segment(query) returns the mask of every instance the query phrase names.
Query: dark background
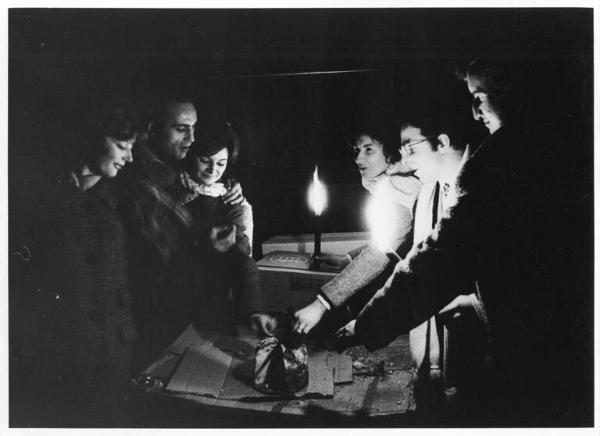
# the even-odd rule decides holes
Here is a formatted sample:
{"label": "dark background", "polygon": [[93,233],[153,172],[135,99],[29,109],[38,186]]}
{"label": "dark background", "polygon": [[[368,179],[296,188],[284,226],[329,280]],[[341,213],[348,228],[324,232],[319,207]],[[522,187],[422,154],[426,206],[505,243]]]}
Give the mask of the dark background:
{"label": "dark background", "polygon": [[[329,203],[322,220],[323,232],[364,231],[361,202],[366,196],[342,132],[357,122],[381,116],[397,121],[414,107],[433,101],[458,86],[468,98],[466,86],[455,78],[455,67],[475,57],[511,59],[529,66],[534,112],[549,131],[562,138],[562,147],[548,151],[559,164],[558,181],[572,187],[573,201],[556,207],[570,212],[580,248],[572,263],[578,265],[584,288],[575,294],[572,309],[580,314],[581,331],[593,331],[593,94],[593,11],[589,9],[485,9],[202,10],[14,9],[9,10],[9,243],[11,252],[27,237],[27,227],[35,221],[44,187],[69,168],[78,147],[89,102],[95,96],[115,91],[129,97],[144,109],[157,91],[165,87],[189,88],[198,101],[199,131],[219,117],[229,119],[240,136],[243,151],[234,171],[255,211],[255,257],[261,256],[260,243],[273,235],[312,232],[313,219],[306,202],[307,187],[316,163],[329,192]],[[565,374],[583,374],[580,416],[591,417],[593,390],[593,336],[582,338],[585,345]],[[22,279],[11,269],[11,295],[16,294]],[[13,309],[11,319],[20,317]]]}
{"label": "dark background", "polygon": [[[76,150],[89,98],[114,91],[130,97],[143,109],[158,90],[175,86],[188,89],[198,98],[199,130],[214,118],[228,118],[243,141],[241,159],[234,170],[255,210],[255,246],[260,256],[260,243],[272,235],[309,232],[313,229],[310,211],[306,204],[306,190],[316,163],[329,191],[329,204],[321,224],[324,232],[364,230],[361,205],[366,192],[361,188],[352,155],[343,138],[344,128],[364,119],[382,116],[397,120],[414,106],[437,97],[448,87],[465,87],[454,75],[455,66],[479,56],[519,59],[535,66],[536,111],[547,111],[552,127],[582,139],[569,152],[575,158],[568,169],[591,195],[592,184],[592,62],[592,9],[443,9],[245,10],[135,10],[11,9],[9,15],[9,169],[11,212],[28,215],[37,184],[44,184],[48,177],[66,170]],[[342,70],[372,70],[359,72],[317,74]]]}

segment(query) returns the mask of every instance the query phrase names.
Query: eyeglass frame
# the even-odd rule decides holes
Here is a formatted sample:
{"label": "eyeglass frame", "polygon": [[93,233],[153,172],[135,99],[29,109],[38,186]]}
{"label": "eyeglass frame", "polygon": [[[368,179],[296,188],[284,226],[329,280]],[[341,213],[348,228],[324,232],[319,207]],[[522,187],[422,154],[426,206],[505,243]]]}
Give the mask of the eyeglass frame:
{"label": "eyeglass frame", "polygon": [[416,145],[420,144],[424,142],[429,141],[434,138],[437,138],[437,135],[433,135],[428,137],[427,137],[413,142],[400,145],[399,148],[400,153],[402,153],[402,150],[405,149],[411,154],[413,154],[412,148]]}

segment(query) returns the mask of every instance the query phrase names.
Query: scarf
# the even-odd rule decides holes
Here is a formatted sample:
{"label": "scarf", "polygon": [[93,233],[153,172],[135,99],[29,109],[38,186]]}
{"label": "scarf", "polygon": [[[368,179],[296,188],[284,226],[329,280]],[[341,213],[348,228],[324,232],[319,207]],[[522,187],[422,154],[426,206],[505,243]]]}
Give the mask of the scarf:
{"label": "scarf", "polygon": [[227,191],[224,184],[218,182],[208,186],[194,181],[188,172],[182,172],[180,176],[180,182],[187,192],[183,195],[183,204],[189,203],[201,195],[213,197],[222,197]]}

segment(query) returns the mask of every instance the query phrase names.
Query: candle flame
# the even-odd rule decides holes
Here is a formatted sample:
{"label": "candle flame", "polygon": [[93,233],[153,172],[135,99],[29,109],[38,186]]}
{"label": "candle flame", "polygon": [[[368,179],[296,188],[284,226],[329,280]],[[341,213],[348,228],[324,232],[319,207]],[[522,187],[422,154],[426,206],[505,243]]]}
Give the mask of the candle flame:
{"label": "candle flame", "polygon": [[313,181],[309,189],[308,195],[308,199],[309,203],[315,214],[315,215],[320,216],[326,206],[327,194],[326,190],[324,186],[320,181],[318,175],[318,167],[315,167],[315,170],[313,174]]}
{"label": "candle flame", "polygon": [[392,245],[394,241],[394,237],[393,233],[396,226],[394,222],[396,215],[393,202],[383,189],[375,189],[367,204],[366,211],[367,222],[370,230],[372,243],[381,251],[385,253],[391,253],[395,251]]}

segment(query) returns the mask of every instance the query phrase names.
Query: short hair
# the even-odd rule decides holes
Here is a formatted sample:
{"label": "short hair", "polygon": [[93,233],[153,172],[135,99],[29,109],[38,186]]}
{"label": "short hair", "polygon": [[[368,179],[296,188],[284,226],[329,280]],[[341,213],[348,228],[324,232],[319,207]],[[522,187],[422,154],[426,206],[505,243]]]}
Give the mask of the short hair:
{"label": "short hair", "polygon": [[400,160],[399,151],[393,130],[393,123],[389,121],[376,119],[364,120],[353,127],[347,129],[344,133],[344,138],[347,145],[353,148],[362,135],[366,135],[382,144],[382,151],[387,160],[392,163]]}
{"label": "short hair", "polygon": [[422,134],[427,137],[436,137],[442,134],[446,134],[450,138],[451,146],[458,150],[464,150],[467,145],[479,140],[476,129],[477,125],[471,117],[468,101],[468,99],[460,99],[445,103],[441,102],[419,107],[404,117],[401,122],[401,129],[412,126],[420,129]]}
{"label": "short hair", "polygon": [[136,139],[141,130],[141,125],[138,111],[134,104],[124,97],[112,94],[96,100],[92,100],[91,107],[87,118],[85,135],[84,140],[85,146],[82,152],[84,160],[89,160],[94,159],[103,152],[104,138],[109,137],[119,140],[132,140]]}
{"label": "short hair", "polygon": [[121,140],[127,140],[134,139],[140,131],[140,122],[137,109],[129,100],[121,96],[115,95],[109,95],[108,97],[96,102],[91,111],[88,122],[91,134],[97,138],[112,137]]}
{"label": "short hair", "polygon": [[530,95],[524,85],[528,80],[529,69],[523,60],[518,65],[515,61],[502,59],[473,59],[458,74],[459,78],[466,81],[468,76],[476,77],[485,82],[488,92],[488,97],[490,104],[500,112],[504,121],[510,121],[514,120],[525,113],[528,105],[527,99]]}
{"label": "short hair", "polygon": [[240,146],[240,142],[238,137],[233,128],[229,122],[223,122],[209,128],[197,137],[190,149],[184,162],[185,168],[190,170],[196,166],[195,158],[203,156],[211,156],[225,148],[228,150],[228,168],[235,163],[239,154]]}
{"label": "short hair", "polygon": [[186,92],[171,92],[165,91],[158,95],[152,102],[148,112],[148,117],[154,129],[165,121],[168,107],[174,104],[189,103],[195,105],[196,107],[195,98]]}

